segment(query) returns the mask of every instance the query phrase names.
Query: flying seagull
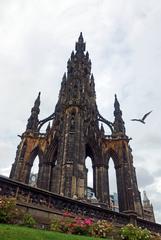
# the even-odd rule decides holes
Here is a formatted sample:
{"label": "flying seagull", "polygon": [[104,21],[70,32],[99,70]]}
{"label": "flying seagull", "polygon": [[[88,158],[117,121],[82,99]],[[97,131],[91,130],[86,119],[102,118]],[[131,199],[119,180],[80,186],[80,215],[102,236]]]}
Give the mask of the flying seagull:
{"label": "flying seagull", "polygon": [[142,117],[144,118],[140,119],[131,119],[131,121],[138,121],[144,124],[145,124],[145,121],[144,121],[147,117],[152,111],[151,111],[147,113]]}

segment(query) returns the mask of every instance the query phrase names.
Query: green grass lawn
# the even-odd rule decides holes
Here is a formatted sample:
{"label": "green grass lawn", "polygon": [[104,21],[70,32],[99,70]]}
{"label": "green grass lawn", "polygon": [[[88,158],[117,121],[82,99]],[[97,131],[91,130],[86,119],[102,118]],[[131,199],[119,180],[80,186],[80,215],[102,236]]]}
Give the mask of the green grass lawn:
{"label": "green grass lawn", "polygon": [[54,232],[43,230],[34,229],[30,228],[13,225],[0,224],[0,240],[90,240],[94,239],[97,240],[101,240],[101,238],[87,237],[83,236],[66,234]]}

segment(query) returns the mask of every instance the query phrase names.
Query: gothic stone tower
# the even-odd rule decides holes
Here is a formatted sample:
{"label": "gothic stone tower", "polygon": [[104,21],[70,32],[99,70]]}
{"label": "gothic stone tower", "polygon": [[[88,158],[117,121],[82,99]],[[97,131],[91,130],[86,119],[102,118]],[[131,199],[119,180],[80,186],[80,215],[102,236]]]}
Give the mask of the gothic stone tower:
{"label": "gothic stone tower", "polygon": [[155,218],[154,213],[153,206],[147,196],[146,191],[143,191],[144,196],[143,197],[143,213],[144,219],[149,220],[147,221],[155,222]]}
{"label": "gothic stone tower", "polygon": [[[126,135],[124,123],[119,103],[115,94],[114,111],[114,123],[110,122],[100,115],[96,103],[96,98],[94,78],[91,72],[91,63],[88,52],[85,52],[85,43],[81,32],[74,53],[73,51],[67,65],[67,74],[65,73],[62,80],[58,101],[55,108],[55,112],[45,119],[40,121],[38,118],[40,102],[40,92],[31,111],[26,130],[21,137],[21,141],[18,147],[15,161],[12,167],[10,177],[21,182],[28,183],[31,170],[35,157],[39,155],[39,169],[37,182],[37,186],[55,193],[70,197],[76,196],[80,199],[86,199],[87,179],[87,170],[85,166],[85,160],[88,155],[92,159],[93,175],[93,189],[99,202],[110,204],[108,171],[109,159],[112,157],[116,171],[118,193],[119,209],[122,212],[136,212],[139,216],[143,216],[142,203],[141,205],[140,193],[138,189],[135,170],[133,163],[132,151],[129,145],[129,139]],[[103,125],[99,126],[100,121],[108,125],[111,131],[111,136],[105,136]],[[45,133],[40,133],[41,126],[48,121],[52,121],[52,125],[49,124]]]}

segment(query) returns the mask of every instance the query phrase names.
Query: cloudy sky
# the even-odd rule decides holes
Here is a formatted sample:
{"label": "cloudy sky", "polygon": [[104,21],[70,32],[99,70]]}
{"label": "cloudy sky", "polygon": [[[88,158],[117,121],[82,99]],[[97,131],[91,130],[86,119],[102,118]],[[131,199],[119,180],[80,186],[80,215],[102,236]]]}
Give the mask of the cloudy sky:
{"label": "cloudy sky", "polygon": [[[126,125],[127,135],[132,138],[131,145],[133,149],[134,162],[138,178],[138,184],[141,191],[146,190],[147,194],[154,206],[157,221],[161,223],[161,133],[160,129],[161,123],[161,7],[161,0],[61,0],[57,1],[49,0],[13,0],[0,0],[0,117],[0,174],[8,176],[15,156],[16,148],[20,140],[17,135],[23,133],[34,101],[39,91],[41,91],[41,110],[40,119],[46,117],[52,113],[56,104],[62,76],[66,69],[66,63],[81,31],[82,31],[92,62],[92,71],[95,78],[98,108],[101,114],[109,120],[113,121],[113,108],[114,94],[117,93]],[[150,114],[145,125],[130,121],[131,118],[141,117],[150,110],[154,111]],[[111,181],[113,181],[113,170],[111,170]]]}

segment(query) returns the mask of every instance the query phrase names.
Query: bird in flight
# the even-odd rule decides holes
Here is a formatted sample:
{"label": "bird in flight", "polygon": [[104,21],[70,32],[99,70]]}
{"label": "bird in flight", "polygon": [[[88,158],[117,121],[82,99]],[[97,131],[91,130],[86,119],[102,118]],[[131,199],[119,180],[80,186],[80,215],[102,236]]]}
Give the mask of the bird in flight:
{"label": "bird in flight", "polygon": [[143,119],[131,119],[131,121],[138,121],[144,124],[145,124],[145,121],[144,121],[147,117],[152,111],[151,111],[147,113],[141,118]]}

